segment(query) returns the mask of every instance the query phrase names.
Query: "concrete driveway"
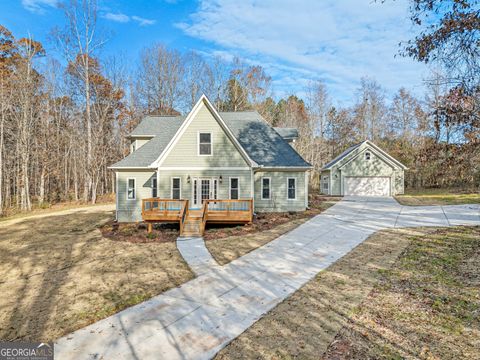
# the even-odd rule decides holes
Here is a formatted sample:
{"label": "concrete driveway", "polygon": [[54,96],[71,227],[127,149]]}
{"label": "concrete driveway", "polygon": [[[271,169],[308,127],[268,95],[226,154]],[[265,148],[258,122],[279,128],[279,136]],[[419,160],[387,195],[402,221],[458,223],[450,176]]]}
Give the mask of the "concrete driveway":
{"label": "concrete driveway", "polygon": [[346,198],[320,215],[264,246],[222,267],[214,267],[185,284],[64,337],[56,342],[55,350],[58,359],[208,359],[213,357],[217,352],[285,298],[375,232],[384,228],[428,226],[480,225],[480,205],[407,207],[399,205],[393,198],[353,198]]}

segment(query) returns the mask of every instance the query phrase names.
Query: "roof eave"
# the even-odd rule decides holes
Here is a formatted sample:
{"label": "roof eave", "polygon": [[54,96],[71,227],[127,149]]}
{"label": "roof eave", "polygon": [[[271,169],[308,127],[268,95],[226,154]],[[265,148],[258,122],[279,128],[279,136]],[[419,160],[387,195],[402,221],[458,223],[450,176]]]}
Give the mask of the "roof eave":
{"label": "roof eave", "polygon": [[254,170],[306,170],[313,169],[313,167],[312,165],[306,166],[260,166],[262,165],[259,166],[254,168]]}
{"label": "roof eave", "polygon": [[139,135],[133,134],[129,134],[124,137],[126,138],[150,138],[150,139],[155,137],[157,135]]}
{"label": "roof eave", "polygon": [[112,170],[154,170],[156,169],[155,167],[145,166],[147,167],[131,166],[110,166],[106,168]]}

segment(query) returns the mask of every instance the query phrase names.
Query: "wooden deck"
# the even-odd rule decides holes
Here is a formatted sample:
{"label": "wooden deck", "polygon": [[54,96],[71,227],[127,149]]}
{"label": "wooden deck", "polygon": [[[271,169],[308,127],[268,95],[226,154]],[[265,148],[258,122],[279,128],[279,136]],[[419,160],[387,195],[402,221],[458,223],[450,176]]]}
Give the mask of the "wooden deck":
{"label": "wooden deck", "polygon": [[251,223],[253,218],[253,203],[252,199],[247,199],[243,200],[206,200],[207,206],[207,222],[218,223],[228,223],[232,224],[239,223]]}
{"label": "wooden deck", "polygon": [[179,222],[180,226],[180,234],[183,236],[202,236],[207,223],[240,224],[252,223],[253,217],[253,199],[227,200],[223,200],[213,199],[205,200],[201,209],[189,209],[189,200],[178,200],[151,198],[142,200],[142,218],[148,225],[148,231],[151,232],[153,223],[166,222]]}

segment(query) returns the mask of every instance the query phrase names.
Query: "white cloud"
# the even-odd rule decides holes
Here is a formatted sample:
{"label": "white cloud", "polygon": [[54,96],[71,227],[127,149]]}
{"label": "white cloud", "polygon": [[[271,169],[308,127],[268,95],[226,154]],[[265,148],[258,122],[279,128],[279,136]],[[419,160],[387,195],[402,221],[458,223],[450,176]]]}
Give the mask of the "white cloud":
{"label": "white cloud", "polygon": [[260,2],[253,0],[201,0],[198,10],[191,15],[188,22],[177,24],[187,35],[213,43],[224,51],[234,53],[260,63],[264,65],[274,78],[275,87],[281,91],[291,89],[292,81],[297,78],[299,92],[304,83],[309,79],[315,78],[324,79],[332,92],[345,100],[353,98],[353,93],[358,86],[360,77],[367,76],[376,78],[388,91],[392,92],[403,86],[411,88],[420,86],[422,75],[426,68],[422,65],[398,56],[399,42],[411,38],[407,0],[383,3],[370,0],[338,0],[321,1],[298,0],[293,3],[288,0],[267,0]]}
{"label": "white cloud", "polygon": [[145,26],[152,25],[156,23],[156,20],[148,19],[137,16],[132,16],[131,19],[138,22],[140,26]]}
{"label": "white cloud", "polygon": [[141,26],[147,26],[152,25],[156,23],[156,20],[148,19],[140,17],[135,15],[131,16],[121,13],[113,13],[110,12],[103,14],[102,17],[108,20],[121,23],[127,23],[131,21],[135,21],[136,22]]}
{"label": "white cloud", "polygon": [[115,22],[126,23],[130,21],[130,17],[127,15],[120,13],[107,13],[102,16],[102,17],[108,20],[114,21]]}
{"label": "white cloud", "polygon": [[46,8],[51,7],[57,7],[60,1],[56,0],[22,0],[21,3],[24,8],[29,11],[35,13],[39,14],[44,13]]}

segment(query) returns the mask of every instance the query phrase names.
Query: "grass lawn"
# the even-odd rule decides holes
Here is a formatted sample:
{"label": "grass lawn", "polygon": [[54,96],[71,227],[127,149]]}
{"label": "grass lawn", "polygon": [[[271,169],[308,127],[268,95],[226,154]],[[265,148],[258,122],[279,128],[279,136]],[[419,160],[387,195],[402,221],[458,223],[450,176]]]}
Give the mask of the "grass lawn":
{"label": "grass lawn", "polygon": [[204,237],[206,246],[214,258],[220,265],[224,265],[241,256],[275,239],[281,235],[292,230],[333,205],[342,198],[338,197],[330,197],[318,195],[310,195],[310,209],[304,212],[286,213],[278,213],[258,214],[252,225],[232,227],[210,228],[206,230]]}
{"label": "grass lawn", "polygon": [[451,189],[423,189],[421,190],[408,190],[405,195],[399,195],[395,197],[398,202],[403,205],[415,206],[422,205],[450,205],[465,204],[480,203],[480,193],[470,192],[466,192],[461,190]]}
{"label": "grass lawn", "polygon": [[454,228],[435,228],[386,230],[373,235],[288,298],[231,343],[217,355],[218,359],[248,359],[252,358],[271,359],[313,358],[336,359],[420,358],[431,359],[477,359],[480,349],[480,291],[480,227],[458,227]]}
{"label": "grass lawn", "polygon": [[95,206],[23,219],[0,222],[0,294],[0,340],[26,340],[49,341],[133,305],[193,278],[193,274],[180,256],[174,242],[159,242],[137,243],[103,238],[98,228],[113,218],[112,207]]}
{"label": "grass lawn", "polygon": [[32,204],[32,210],[28,211],[21,211],[15,208],[6,209],[4,214],[0,218],[0,222],[4,221],[8,221],[16,219],[24,218],[41,215],[42,216],[48,216],[49,214],[67,210],[75,210],[79,208],[97,206],[101,207],[107,204],[115,205],[115,194],[108,194],[102,196],[98,198],[96,204],[86,203],[82,201],[74,201],[55,203],[56,204],[45,203],[39,206],[36,202]]}

